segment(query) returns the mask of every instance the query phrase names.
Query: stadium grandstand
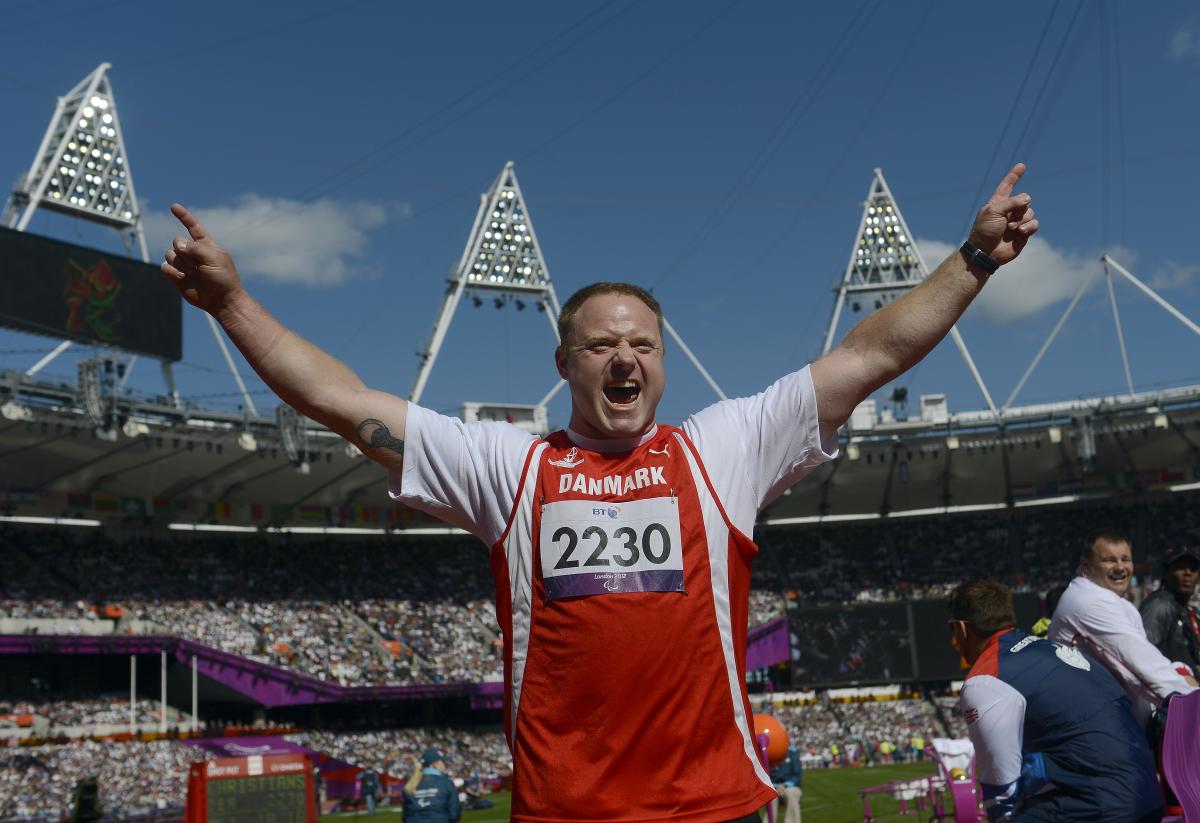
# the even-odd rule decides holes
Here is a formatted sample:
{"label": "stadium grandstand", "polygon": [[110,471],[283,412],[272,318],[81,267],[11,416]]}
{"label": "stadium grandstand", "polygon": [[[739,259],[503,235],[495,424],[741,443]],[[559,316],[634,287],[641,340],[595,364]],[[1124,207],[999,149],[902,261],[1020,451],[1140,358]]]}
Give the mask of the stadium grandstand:
{"label": "stadium grandstand", "polygon": [[[387,473],[340,437],[286,407],[258,411],[214,327],[245,406],[236,412],[181,401],[171,366],[180,356],[179,304],[148,287],[139,305],[173,317],[142,343],[118,346],[82,326],[33,368],[0,373],[0,821],[59,821],[71,814],[80,782],[96,778],[111,819],[181,819],[190,764],[235,754],[303,752],[316,764],[323,813],[361,809],[361,771],[384,775],[384,793],[394,800],[423,750],[447,752],[458,777],[493,790],[511,786],[512,760],[502,730],[504,661],[487,550],[470,534],[387,498]],[[754,537],[760,548],[752,576],[747,673],[753,707],[780,718],[807,769],[920,762],[932,738],[966,736],[955,696],[964,671],[946,636],[946,598],[964,580],[986,576],[1011,586],[1026,629],[1044,615],[1044,594],[1072,578],[1084,534],[1104,525],[1132,535],[1138,600],[1157,589],[1161,558],[1171,546],[1200,544],[1200,386],[1178,386],[1027,404],[995,404],[980,380],[987,408],[953,412],[942,394],[922,395],[909,415],[904,390],[863,404],[839,435],[840,454],[763,510]],[[112,162],[102,174],[112,196],[77,197],[46,161],[48,144],[76,139],[125,157],[120,126],[73,127],[84,107],[117,113],[105,63],[60,100],[39,157],[13,193],[0,242],[56,272],[80,248],[28,233],[29,215],[40,208],[118,229],[131,255],[102,257],[129,283],[152,269],[131,179]],[[553,318],[559,305],[531,225],[511,251],[526,258],[529,282],[478,270],[485,225],[475,221],[410,396],[419,397],[460,299],[528,300]],[[867,297],[889,303],[928,273],[913,243],[887,259],[867,253],[876,208],[905,229],[898,204],[876,170],[826,338],[833,339],[842,306]],[[510,162],[483,196],[479,216],[528,223],[524,195]],[[528,405],[461,403],[467,420],[505,419],[544,435],[552,393]],[[166,379],[159,395],[124,388],[134,356],[161,360]],[[94,347],[71,383],[42,373],[71,343]],[[39,305],[29,302],[17,330],[44,334]],[[93,302],[106,281],[101,261],[84,267]],[[674,339],[713,388],[712,378],[677,334]],[[1105,275],[1141,282],[1111,259]]]}

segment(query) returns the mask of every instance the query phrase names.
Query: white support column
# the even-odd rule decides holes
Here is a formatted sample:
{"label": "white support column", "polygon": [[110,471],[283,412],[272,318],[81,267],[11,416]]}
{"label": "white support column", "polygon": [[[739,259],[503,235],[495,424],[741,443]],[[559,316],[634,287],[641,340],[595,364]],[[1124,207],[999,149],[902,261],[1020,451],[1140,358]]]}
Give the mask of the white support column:
{"label": "white support column", "polygon": [[953,325],[950,331],[951,336],[983,396],[989,409],[999,422],[1000,415],[986,386],[976,366],[956,325]]}
{"label": "white support column", "polygon": [[160,673],[160,709],[159,732],[164,734],[167,730],[167,653],[164,648],[160,653],[161,666]]}
{"label": "white support column", "polygon": [[166,360],[161,360],[161,366],[163,377],[168,389],[169,396],[173,406],[177,408],[182,407],[173,372],[172,364]]}
{"label": "white support column", "polygon": [[1160,296],[1152,289],[1132,274],[1106,254],[1103,258],[1104,261],[1172,315],[1194,333],[1200,336],[1200,327],[1184,315],[1171,304]]}
{"label": "white support column", "polygon": [[192,705],[191,728],[192,732],[199,732],[198,703],[198,685],[197,656],[193,654],[191,658],[192,692]]}
{"label": "white support column", "polygon": [[720,400],[724,400],[729,399],[701,363],[687,346],[682,339],[664,316],[663,321],[663,325],[665,329],[672,337],[679,346],[686,356],[717,395]]}
{"label": "white support column", "polygon": [[137,724],[136,703],[136,654],[130,654],[130,693],[129,716],[129,730],[131,735],[136,733]]}
{"label": "white support column", "polygon": [[1130,366],[1117,304],[1115,294],[1111,270],[1105,264],[1105,274],[1109,299],[1122,361],[1128,394],[1132,397],[1134,392]]}
{"label": "white support column", "polygon": [[822,355],[826,354],[831,350],[834,338],[839,322],[841,313],[844,306],[846,290],[844,286],[839,288],[832,316],[827,330],[822,349]]}
{"label": "white support column", "polygon": [[64,340],[59,343],[51,352],[44,356],[35,364],[25,372],[24,377],[31,377],[35,375],[43,368],[49,364],[72,345],[72,341],[68,340]]}
{"label": "white support column", "polygon": [[545,406],[555,397],[562,388],[566,386],[566,381],[559,379],[541,400],[538,405]]}
{"label": "white support column", "polygon": [[123,390],[132,373],[133,369],[136,364],[138,359],[138,355],[134,354],[130,358],[126,366],[124,375],[121,378],[117,387],[117,391],[119,392]]}
{"label": "white support column", "polygon": [[1082,297],[1086,292],[1100,270],[1096,270],[1089,275],[1080,286],[1070,303],[1037,354],[1035,356],[1001,409],[1001,415],[1010,408],[1027,381],[1034,371]]}
{"label": "white support column", "polygon": [[257,417],[258,413],[242,379],[238,372],[225,341],[222,333],[213,317],[209,314],[205,314],[214,337],[223,355],[229,369],[242,395],[246,408],[252,416]]}
{"label": "white support column", "polygon": [[445,297],[429,343],[425,351],[409,398],[410,402],[419,403],[436,359],[464,290],[464,281],[460,278],[451,287]]}

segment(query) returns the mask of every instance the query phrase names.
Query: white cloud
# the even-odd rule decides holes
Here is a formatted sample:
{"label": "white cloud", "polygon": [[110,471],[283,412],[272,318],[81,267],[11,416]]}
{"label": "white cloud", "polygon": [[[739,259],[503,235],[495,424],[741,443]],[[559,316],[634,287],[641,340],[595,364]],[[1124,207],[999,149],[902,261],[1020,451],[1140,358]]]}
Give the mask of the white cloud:
{"label": "white cloud", "polygon": [[[233,205],[192,209],[216,241],[232,253],[241,274],[248,278],[318,287],[338,285],[351,278],[369,275],[372,271],[362,263],[370,233],[393,221],[406,217],[411,212],[407,205],[383,205],[365,202],[342,202],[326,199],[306,203],[249,193],[239,196]],[[143,217],[153,257],[168,246],[172,237],[183,232],[171,214],[156,210]]]}
{"label": "white cloud", "polygon": [[[1101,268],[1099,255],[1084,256],[1055,249],[1042,237],[1033,237],[1017,260],[1005,266],[989,282],[974,304],[975,309],[992,322],[1005,323],[1034,315],[1050,306],[1070,300],[1086,278]],[[917,239],[918,246],[928,265],[934,268],[957,247],[940,241]],[[1133,253],[1127,249],[1113,249],[1112,256],[1128,268],[1134,265]]]}
{"label": "white cloud", "polygon": [[1166,261],[1157,273],[1152,275],[1148,282],[1149,286],[1157,291],[1163,291],[1188,288],[1192,285],[1200,271],[1200,266],[1183,264],[1172,261]]}
{"label": "white cloud", "polygon": [[1191,55],[1200,55],[1200,40],[1197,36],[1196,27],[1190,23],[1186,23],[1176,28],[1169,41],[1167,55],[1170,60],[1182,60]]}

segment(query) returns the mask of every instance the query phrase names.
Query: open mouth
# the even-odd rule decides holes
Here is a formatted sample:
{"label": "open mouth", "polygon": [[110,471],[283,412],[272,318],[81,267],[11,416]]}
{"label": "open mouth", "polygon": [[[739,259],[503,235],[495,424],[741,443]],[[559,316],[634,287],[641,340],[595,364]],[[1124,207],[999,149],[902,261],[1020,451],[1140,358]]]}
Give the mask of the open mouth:
{"label": "open mouth", "polygon": [[640,394],[640,389],[638,385],[631,381],[623,381],[625,382],[610,384],[604,388],[604,394],[607,399],[615,405],[628,405],[634,403],[638,398]]}

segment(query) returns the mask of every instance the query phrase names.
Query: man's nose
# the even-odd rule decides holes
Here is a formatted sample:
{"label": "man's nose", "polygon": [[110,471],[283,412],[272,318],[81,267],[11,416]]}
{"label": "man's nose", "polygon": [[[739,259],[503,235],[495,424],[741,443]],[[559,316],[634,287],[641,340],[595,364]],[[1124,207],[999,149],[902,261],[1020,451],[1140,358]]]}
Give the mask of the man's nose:
{"label": "man's nose", "polygon": [[614,352],[614,357],[616,361],[624,365],[628,365],[632,366],[636,361],[633,349],[628,343],[622,342],[615,347]]}

